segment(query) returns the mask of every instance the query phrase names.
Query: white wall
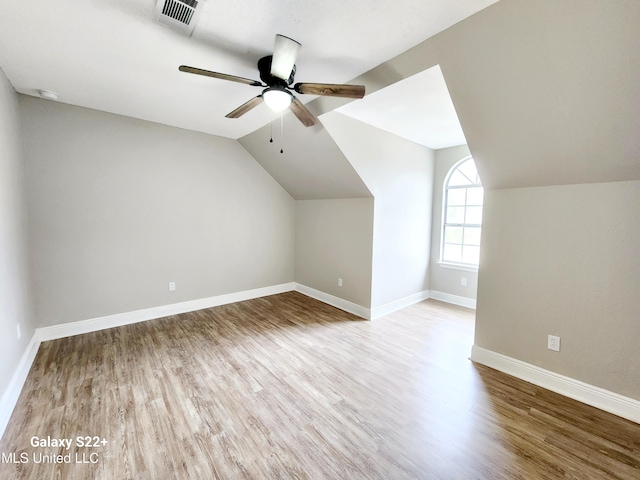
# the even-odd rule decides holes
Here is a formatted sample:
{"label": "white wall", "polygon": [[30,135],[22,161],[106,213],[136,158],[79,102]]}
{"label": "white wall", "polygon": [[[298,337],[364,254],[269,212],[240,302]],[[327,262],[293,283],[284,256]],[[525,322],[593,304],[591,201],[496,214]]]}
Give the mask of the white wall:
{"label": "white wall", "polygon": [[[443,267],[438,264],[440,257],[440,246],[442,230],[443,186],[447,173],[458,161],[470,156],[470,151],[467,145],[435,150],[435,165],[433,199],[431,250],[430,273],[430,290],[473,300],[477,299],[477,285],[478,275],[477,271],[470,271]],[[461,286],[461,280],[464,276],[467,280],[467,286]]]}
{"label": "white wall", "polygon": [[[372,249],[374,214],[374,198],[357,198],[353,199],[304,200],[296,200],[296,255],[295,276],[296,282],[353,303],[368,309],[371,303]],[[338,278],[342,278],[343,282],[342,288],[338,286]]]}
{"label": "white wall", "polygon": [[433,150],[335,112],[331,112],[320,117],[322,122],[375,197],[373,245],[373,270],[371,308],[374,309],[416,294],[429,290],[429,271],[434,154]]}
{"label": "white wall", "polygon": [[[26,165],[35,301],[38,326],[48,326],[290,282],[294,276],[294,201],[270,175],[235,141],[20,95],[20,104]],[[176,281],[176,292],[168,292],[168,281]]]}
{"label": "white wall", "polygon": [[[640,296],[637,289],[640,284],[640,181],[496,190],[486,190],[475,344],[479,346],[632,398],[640,400]],[[547,334],[561,336],[560,353],[547,350]]]}
{"label": "white wall", "polygon": [[[5,415],[13,406],[9,387],[20,362],[35,331],[35,323],[32,313],[29,286],[27,240],[27,219],[26,208],[23,192],[23,170],[19,126],[18,96],[0,68],[0,293],[0,410],[0,437],[4,429]],[[21,325],[22,337],[18,341],[16,325]]]}

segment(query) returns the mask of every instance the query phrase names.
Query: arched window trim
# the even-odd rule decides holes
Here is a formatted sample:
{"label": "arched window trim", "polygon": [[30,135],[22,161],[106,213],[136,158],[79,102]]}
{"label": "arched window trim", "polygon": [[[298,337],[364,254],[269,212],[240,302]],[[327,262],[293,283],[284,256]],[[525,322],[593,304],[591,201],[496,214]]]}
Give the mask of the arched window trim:
{"label": "arched window trim", "polygon": [[[462,164],[469,160],[473,160],[473,156],[469,155],[456,162],[449,170],[443,182],[442,209],[440,232],[440,252],[438,264],[442,267],[470,271],[477,271],[479,265],[470,263],[458,262],[454,262],[444,259],[445,237],[445,227],[447,226],[446,219],[448,203],[448,191],[453,188],[466,188],[475,186],[482,187],[481,179],[478,179],[478,183],[462,186],[454,186],[450,187],[449,183],[452,176]],[[481,223],[477,224],[464,224],[465,226],[481,228]]]}

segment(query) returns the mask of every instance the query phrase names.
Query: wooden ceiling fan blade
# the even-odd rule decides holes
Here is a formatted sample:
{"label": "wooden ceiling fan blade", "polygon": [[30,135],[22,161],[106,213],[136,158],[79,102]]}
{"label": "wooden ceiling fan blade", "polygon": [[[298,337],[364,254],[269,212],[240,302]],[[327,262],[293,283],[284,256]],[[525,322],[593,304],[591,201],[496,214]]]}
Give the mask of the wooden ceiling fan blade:
{"label": "wooden ceiling fan blade", "polygon": [[271,65],[270,74],[274,77],[287,81],[289,78],[293,69],[301,44],[291,38],[278,34],[277,34],[275,39],[274,50],[272,57],[272,61]]}
{"label": "wooden ceiling fan blade", "polygon": [[365,87],[361,85],[335,84],[307,83],[297,83],[294,88],[295,91],[302,94],[309,94],[325,96],[333,96],[359,99],[364,97],[365,93]]}
{"label": "wooden ceiling fan blade", "polygon": [[315,125],[317,121],[315,117],[298,99],[294,97],[291,104],[289,108],[300,121],[307,127]]}
{"label": "wooden ceiling fan blade", "polygon": [[231,112],[226,115],[227,118],[237,118],[243,115],[263,102],[262,94],[251,99]]}
{"label": "wooden ceiling fan blade", "polygon": [[247,78],[230,75],[206,70],[188,66],[183,65],[179,67],[179,70],[183,72],[206,76],[245,84],[253,86],[264,86],[261,82]]}

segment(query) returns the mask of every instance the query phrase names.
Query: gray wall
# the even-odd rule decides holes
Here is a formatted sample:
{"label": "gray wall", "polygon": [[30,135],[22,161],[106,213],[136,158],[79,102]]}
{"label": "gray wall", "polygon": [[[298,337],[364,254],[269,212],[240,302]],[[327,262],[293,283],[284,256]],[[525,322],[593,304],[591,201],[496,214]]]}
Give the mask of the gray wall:
{"label": "gray wall", "polygon": [[[438,265],[440,258],[440,246],[442,230],[443,186],[447,173],[457,162],[471,155],[467,145],[460,146],[437,150],[435,152],[435,165],[433,199],[430,274],[430,290],[463,297],[475,300],[477,296],[477,285],[478,275],[477,271],[471,271],[448,268]],[[461,286],[461,280],[464,276],[467,280],[467,286]]]}
{"label": "gray wall", "polygon": [[[295,278],[298,283],[349,301],[366,308],[371,305],[372,246],[374,215],[374,198],[357,198],[355,199],[301,200],[296,201],[296,253]],[[343,278],[343,287],[338,286],[338,278]]]}
{"label": "gray wall", "polygon": [[[27,241],[27,220],[26,207],[23,195],[23,171],[20,140],[19,123],[18,96],[0,68],[0,290],[1,294],[0,307],[0,400],[4,396],[21,358],[35,330],[35,322],[32,315],[29,288]],[[21,324],[22,338],[17,340],[16,324]]]}
{"label": "gray wall", "polygon": [[[482,265],[479,284],[475,343],[479,346],[624,395],[640,400],[640,296],[637,289],[640,281],[640,181],[496,190],[486,190],[482,243]],[[547,334],[561,336],[561,352],[554,352],[547,349]]]}
{"label": "gray wall", "polygon": [[[235,141],[30,97],[19,96],[27,171],[27,185],[36,313],[39,327],[70,322],[294,281],[294,201],[270,175]],[[168,292],[168,281],[176,281],[176,292]]]}
{"label": "gray wall", "polygon": [[[604,190],[623,188],[617,185],[592,187],[602,182],[640,180],[640,94],[640,51],[637,47],[640,22],[640,2],[633,0],[604,1],[598,0],[502,0],[355,79],[354,83],[364,82],[369,92],[439,64],[486,189],[506,189],[582,183],[575,191],[561,186],[558,195],[552,190],[486,190],[476,325],[478,345],[640,400],[640,382],[631,369],[638,371],[638,293],[629,290],[639,279],[637,244],[640,227],[632,218],[640,218],[640,207],[630,192],[605,195]],[[563,338],[563,351],[558,354],[546,350],[546,336],[551,328]],[[569,239],[567,225],[579,227],[580,238]],[[612,220],[620,220],[621,210],[627,217],[626,227],[619,223],[607,232]],[[541,192],[568,203],[542,201]],[[617,237],[618,231],[626,237],[607,243],[602,236]],[[511,220],[531,216],[531,222],[517,221],[513,230]],[[563,218],[569,207],[573,218]],[[522,200],[510,206],[511,197]],[[612,271],[614,265],[621,272],[619,276]],[[584,191],[595,194],[590,200]],[[635,322],[628,316],[635,311]]]}
{"label": "gray wall", "polygon": [[433,150],[335,112],[331,112],[320,117],[322,122],[375,197],[373,244],[373,270],[371,308],[373,309],[418,293],[429,290],[429,271],[434,154]]}
{"label": "gray wall", "polygon": [[[501,0],[353,80],[366,86],[367,94],[439,64],[468,142],[486,188],[499,188],[586,183],[640,179],[640,144],[637,133],[640,129],[640,96],[636,93],[640,80],[640,51],[637,47],[640,21],[640,2],[633,0],[604,1],[600,0]],[[338,101],[321,99],[312,102],[312,108],[332,108]]]}
{"label": "gray wall", "polygon": [[[478,290],[477,345],[637,398],[639,382],[630,369],[638,370],[638,323],[629,316],[638,310],[636,286],[640,269],[637,263],[638,218],[637,183],[601,185],[597,182],[640,180],[640,94],[640,66],[637,34],[640,21],[640,3],[635,0],[537,0],[503,0],[361,76],[368,93],[439,63],[486,188],[506,188],[591,182],[595,185],[488,191],[485,209],[482,261]],[[68,115],[70,107],[36,106],[37,100],[28,100],[29,165],[37,168],[30,177],[29,200],[39,206],[32,219],[37,228],[33,243],[49,254],[34,253],[38,274],[36,292],[48,301],[38,302],[42,322],[66,321],[198,297],[205,293],[194,286],[185,297],[182,285],[193,277],[209,295],[226,290],[223,285],[243,283],[233,267],[249,264],[238,257],[233,240],[242,239],[260,248],[250,235],[233,235],[242,229],[235,217],[244,213],[259,226],[262,214],[279,211],[292,232],[292,201],[243,153],[238,152],[233,142],[124,119],[109,121],[96,112]],[[546,350],[546,335],[551,328],[563,338],[563,351],[558,354]],[[324,167],[316,151],[313,162],[300,165],[306,182]],[[317,115],[344,100],[322,98],[309,106]],[[206,253],[203,266],[194,267],[190,247],[202,253],[206,244],[216,246]],[[293,263],[289,259],[287,273],[268,275],[275,283],[292,277]],[[199,205],[204,223],[180,217],[182,211],[196,212]],[[200,174],[189,179],[195,188],[185,189],[182,174],[192,169]],[[178,292],[168,297],[166,281],[177,280]],[[265,226],[268,241],[287,240]],[[270,210],[261,207],[264,198],[283,207]],[[90,303],[93,309],[69,312],[69,308]],[[236,197],[225,186],[230,181],[236,194],[244,185],[247,191]],[[128,249],[126,235],[136,243],[135,255]],[[261,197],[246,178],[257,178]],[[20,276],[3,274],[15,287]],[[177,237],[177,232],[189,232],[191,240]],[[151,270],[159,285],[148,285]],[[580,235],[569,235],[568,226],[576,227]],[[189,274],[176,279],[182,265]],[[219,200],[231,208],[215,208]],[[185,146],[195,157],[181,154]],[[385,302],[375,294],[371,303]],[[215,252],[231,252],[228,259]],[[177,168],[180,161],[191,168]],[[416,282],[423,289],[429,281]],[[11,224],[20,225],[18,214]]]}

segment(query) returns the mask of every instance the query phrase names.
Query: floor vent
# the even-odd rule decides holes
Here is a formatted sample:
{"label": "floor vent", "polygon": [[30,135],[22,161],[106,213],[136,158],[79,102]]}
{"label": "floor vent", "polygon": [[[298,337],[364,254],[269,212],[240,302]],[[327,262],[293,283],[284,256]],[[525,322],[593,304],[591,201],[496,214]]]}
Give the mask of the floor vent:
{"label": "floor vent", "polygon": [[202,4],[205,0],[157,0],[154,17],[157,22],[182,33],[187,36],[191,36],[200,15],[202,8]]}

